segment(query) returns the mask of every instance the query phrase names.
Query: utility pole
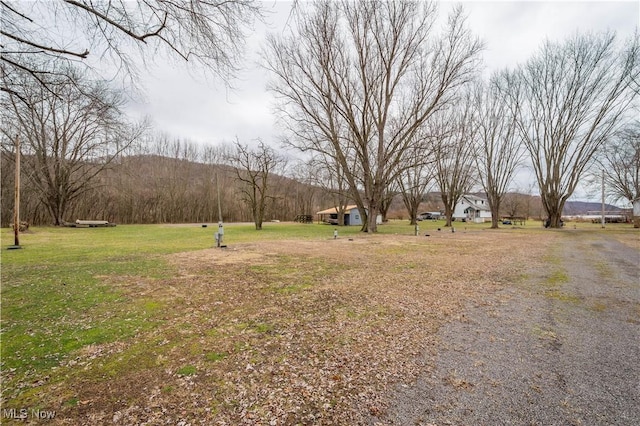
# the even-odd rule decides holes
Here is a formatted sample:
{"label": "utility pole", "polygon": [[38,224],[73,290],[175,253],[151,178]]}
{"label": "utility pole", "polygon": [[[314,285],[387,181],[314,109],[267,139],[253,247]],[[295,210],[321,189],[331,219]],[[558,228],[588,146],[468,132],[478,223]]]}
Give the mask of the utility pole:
{"label": "utility pole", "polygon": [[20,151],[21,153],[20,147],[19,136],[16,134],[15,141],[15,177],[14,181],[15,185],[14,194],[14,245],[9,247],[9,249],[20,249],[21,247],[19,243],[20,215],[20,164],[21,160]]}

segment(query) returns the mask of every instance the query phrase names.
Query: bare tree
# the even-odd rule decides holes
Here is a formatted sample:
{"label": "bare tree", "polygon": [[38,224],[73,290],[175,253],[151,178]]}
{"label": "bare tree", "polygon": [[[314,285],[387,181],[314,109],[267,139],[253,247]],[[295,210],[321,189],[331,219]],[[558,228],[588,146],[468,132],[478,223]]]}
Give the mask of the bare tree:
{"label": "bare tree", "polygon": [[512,217],[521,217],[527,220],[531,215],[531,208],[533,196],[532,191],[536,185],[535,182],[528,185],[527,189],[522,189],[516,188],[514,191],[506,193],[501,204],[501,211]]}
{"label": "bare tree", "polygon": [[294,135],[292,142],[302,150],[313,150],[333,156],[340,164],[351,189],[351,195],[366,221],[362,231],[377,232],[376,219],[387,188],[404,168],[404,152],[418,140],[414,136],[426,120],[438,110],[455,99],[457,89],[469,81],[474,74],[481,43],[469,34],[461,8],[453,10],[443,36],[438,36],[433,29],[436,12],[435,3],[400,1],[345,2],[314,2],[311,12],[302,11],[296,16],[297,26],[293,35],[280,37],[270,36],[264,58],[266,67],[275,75],[271,88],[281,100],[280,111],[288,131]]}
{"label": "bare tree", "polygon": [[85,82],[80,76],[69,70],[68,75],[73,75],[73,84],[64,78],[56,84],[56,95],[40,86],[30,84],[27,78],[23,79],[25,89],[21,98],[11,95],[3,98],[3,132],[20,135],[25,147],[24,165],[28,184],[37,189],[41,202],[46,206],[55,225],[62,224],[71,204],[92,188],[101,172],[111,165],[112,161],[131,145],[144,129],[144,125],[134,128],[122,124],[122,97],[102,82]]}
{"label": "bare tree", "polygon": [[313,178],[312,182],[323,188],[325,192],[329,194],[333,207],[336,207],[338,226],[344,225],[346,209],[349,203],[350,198],[350,191],[346,180],[345,173],[339,162],[335,161],[335,157],[320,155],[315,155],[308,163],[309,170],[313,170]]}
{"label": "bare tree", "polygon": [[[328,188],[339,215],[339,223],[343,223],[344,212],[348,198],[353,198],[359,207],[362,217],[366,217],[363,198],[357,189],[360,185],[355,170],[357,163],[354,164],[355,156],[348,145],[344,150],[342,142],[349,130],[339,114],[335,90],[328,79],[324,75],[329,57],[333,36],[331,26],[336,25],[338,18],[338,10],[329,4],[316,3],[316,15],[307,19],[298,9],[300,19],[298,32],[304,35],[304,45],[299,47],[297,37],[286,38],[281,40],[270,34],[268,40],[268,49],[262,54],[265,58],[265,67],[276,75],[276,80],[269,87],[283,100],[279,108],[284,126],[291,136],[284,141],[304,152],[310,151],[317,153],[311,160],[314,167],[322,164],[327,167],[325,171],[318,170],[316,176],[323,187]],[[319,43],[326,45],[325,52],[316,54],[314,46]],[[306,56],[312,57],[317,63],[312,65]],[[349,196],[345,194],[345,183],[348,187]],[[307,69],[310,65],[313,69],[310,73]]]}
{"label": "bare tree", "polygon": [[628,40],[622,49],[616,48],[615,35],[606,33],[597,35],[577,35],[562,43],[546,42],[538,53],[533,57],[512,76],[513,85],[519,85],[522,96],[512,95],[511,105],[515,105],[520,133],[531,157],[538,182],[542,202],[551,227],[560,227],[563,208],[566,201],[573,193],[581,178],[593,161],[594,154],[619,127],[637,93],[630,86],[632,80],[637,81],[640,73],[639,56],[640,45],[638,33]]}
{"label": "bare tree", "polygon": [[617,201],[625,200],[633,204],[634,227],[640,228],[640,123],[637,119],[613,135],[610,142],[606,146],[600,161],[604,173],[607,191],[610,198]]}
{"label": "bare tree", "polygon": [[[214,146],[205,146],[154,132],[146,132],[122,155],[116,157],[93,179],[85,192],[70,202],[65,218],[97,218],[119,223],[181,223],[196,222],[205,223],[218,221],[218,195],[221,202],[222,217],[228,222],[242,222],[253,221],[253,215],[250,207],[241,196],[243,183],[238,180],[235,169],[227,163],[227,154],[235,150],[232,144],[221,144]],[[311,214],[328,206],[332,201],[329,194],[303,177],[302,170],[299,177],[302,182],[273,174],[269,176],[269,186],[274,189],[266,205],[264,218],[288,220],[301,213]],[[52,224],[51,215],[41,200],[41,191],[32,184],[29,179],[34,162],[30,160],[31,150],[24,151],[27,164],[23,161],[21,198],[21,217],[33,225]],[[0,160],[1,200],[11,200],[14,196],[14,141],[8,137],[14,137],[8,121],[3,119],[4,128],[0,132],[1,155]],[[1,209],[2,226],[10,226],[13,204],[2,202]],[[7,110],[1,109],[0,114],[6,114]]]}
{"label": "bare tree", "polygon": [[268,202],[272,199],[273,179],[275,173],[285,165],[285,159],[259,139],[257,149],[251,149],[248,145],[244,145],[237,140],[234,144],[235,150],[230,155],[228,160],[231,165],[236,168],[237,179],[241,182],[240,190],[244,199],[251,211],[256,230],[261,230]]}
{"label": "bare tree", "polygon": [[388,222],[387,215],[396,198],[400,193],[400,188],[397,179],[390,182],[387,186],[383,193],[380,203],[379,212],[383,223]]}
{"label": "bare tree", "polygon": [[418,209],[428,190],[433,184],[433,166],[432,161],[429,156],[430,152],[426,152],[422,149],[414,149],[408,150],[406,160],[413,166],[407,168],[399,175],[397,180],[402,198],[404,204],[409,214],[411,226],[417,224]]}
{"label": "bare tree", "polygon": [[197,187],[199,190],[203,182],[195,180],[199,170],[197,162],[200,156],[199,147],[193,142],[172,137],[165,133],[154,134],[151,142],[152,148],[157,156],[154,160],[155,166],[158,170],[151,184],[158,195],[158,212],[160,221],[171,223],[183,222],[186,218],[198,216],[193,209],[199,208],[203,203],[193,203],[193,194]]}
{"label": "bare tree", "polygon": [[474,148],[473,143],[477,129],[472,118],[473,113],[469,97],[464,103],[446,114],[442,114],[429,125],[433,127],[431,134],[435,135],[434,150],[434,176],[442,199],[446,221],[445,226],[451,226],[455,206],[463,195],[471,190],[475,183],[476,175],[473,162]]}
{"label": "bare tree", "polygon": [[278,190],[278,198],[272,208],[274,217],[283,217],[287,220],[293,219],[294,221],[307,222],[307,215],[313,216],[313,205],[321,189],[313,185],[315,171],[311,168],[309,163],[300,159],[292,159],[288,164],[286,176],[279,177]]}
{"label": "bare tree", "polygon": [[492,229],[498,228],[501,204],[517,169],[521,163],[525,150],[517,131],[516,114],[511,111],[507,104],[508,96],[506,92],[509,88],[500,86],[506,84],[500,75],[496,73],[487,85],[478,85],[474,93],[475,119],[477,127],[476,149],[474,158],[481,184],[486,194],[492,217]]}
{"label": "bare tree", "polygon": [[202,1],[143,0],[134,2],[77,0],[22,2],[2,0],[0,4],[0,34],[2,38],[0,65],[2,80],[0,90],[22,96],[21,76],[16,80],[16,73],[25,73],[31,77],[31,84],[40,84],[54,93],[61,76],[72,78],[66,72],[71,64],[87,63],[92,57],[103,61],[105,57],[128,77],[136,74],[133,57],[136,50],[149,60],[160,52],[166,52],[170,57],[179,58],[196,67],[213,72],[227,81],[236,69],[243,45],[245,28],[249,28],[256,17],[261,17],[260,4],[253,0],[224,0]]}

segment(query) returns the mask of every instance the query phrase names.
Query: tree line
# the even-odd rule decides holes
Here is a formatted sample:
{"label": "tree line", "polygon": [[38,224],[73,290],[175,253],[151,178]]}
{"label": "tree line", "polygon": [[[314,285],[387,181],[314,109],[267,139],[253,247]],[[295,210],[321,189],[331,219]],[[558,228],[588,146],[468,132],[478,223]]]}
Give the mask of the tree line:
{"label": "tree line", "polygon": [[[563,206],[602,155],[610,168],[612,152],[623,153],[616,148],[638,125],[638,98],[640,75],[639,37],[637,32],[627,40],[618,40],[615,33],[577,34],[563,41],[545,41],[529,60],[511,69],[498,70],[486,81],[480,74],[482,42],[469,31],[462,7],[453,8],[442,31],[436,30],[437,8],[435,2],[375,1],[361,2],[316,2],[296,14],[289,33],[270,36],[263,55],[266,68],[273,73],[271,89],[279,101],[278,110],[286,129],[288,143],[299,150],[313,152],[333,169],[336,185],[346,187],[348,197],[356,202],[363,217],[368,218],[362,230],[376,232],[376,216],[384,207],[387,193],[401,187],[405,203],[414,221],[420,194],[432,184],[440,193],[449,225],[453,208],[462,195],[479,184],[487,195],[493,218],[492,227],[497,227],[501,202],[526,158],[533,171],[550,227],[560,227]],[[632,168],[622,173],[633,178],[624,182],[625,191],[614,191],[617,197],[639,203],[637,148],[624,149]]]}
{"label": "tree line", "polygon": [[[80,219],[106,220],[123,224],[216,222],[221,219],[227,222],[255,222],[257,230],[262,227],[262,222],[274,220],[291,221],[298,215],[310,215],[332,205],[331,195],[302,177],[293,178],[285,168],[285,159],[263,143],[247,144],[204,145],[171,137],[166,134],[152,133],[120,155],[113,159],[92,180],[85,179],[85,174],[78,175],[79,181],[72,179],[61,181],[55,179],[55,173],[47,177],[40,176],[41,169],[37,158],[43,156],[27,149],[22,158],[23,180],[21,202],[22,219],[31,224],[42,225],[60,225]],[[13,152],[2,151],[2,200],[13,200]],[[2,227],[11,225],[13,206],[11,202],[3,202],[1,207]],[[43,191],[32,183],[48,180],[52,184]],[[68,197],[68,203],[62,204],[57,200]],[[78,196],[66,196],[78,189]]]}
{"label": "tree line", "polygon": [[436,24],[439,14],[436,2],[387,1],[295,3],[287,31],[269,36],[262,51],[262,66],[271,73],[270,91],[275,95],[285,145],[299,150],[302,159],[294,164],[277,149],[261,141],[238,141],[216,147],[201,147],[160,135],[150,136],[148,123],[128,123],[122,112],[124,97],[114,86],[79,69],[90,54],[37,22],[36,17],[51,15],[56,20],[74,20],[89,27],[87,43],[120,65],[126,77],[136,78],[126,43],[133,43],[144,57],[149,49],[164,49],[175,58],[193,58],[197,68],[228,78],[237,67],[246,28],[262,15],[259,5],[251,1],[192,2],[184,8],[163,0],[138,3],[68,1],[27,4],[1,2],[3,31],[2,72],[2,160],[3,222],[7,216],[11,158],[17,141],[22,141],[25,162],[24,211],[31,212],[33,223],[49,222],[59,225],[71,215],[101,216],[123,223],[216,220],[218,200],[230,220],[252,220],[258,230],[265,219],[289,220],[293,213],[311,212],[316,189],[322,193],[316,200],[336,206],[342,216],[347,205],[354,202],[365,219],[362,231],[377,232],[377,213],[385,214],[399,194],[413,223],[426,191],[438,191],[449,226],[454,207],[463,194],[480,187],[487,195],[495,228],[507,193],[518,170],[526,164],[534,171],[536,184],[550,227],[560,227],[563,205],[595,168],[604,167],[611,197],[640,203],[638,135],[639,33],[620,41],[615,33],[577,34],[563,41],[545,41],[527,62],[483,78],[480,72],[483,44],[468,28],[462,7],[453,7],[441,31]]}

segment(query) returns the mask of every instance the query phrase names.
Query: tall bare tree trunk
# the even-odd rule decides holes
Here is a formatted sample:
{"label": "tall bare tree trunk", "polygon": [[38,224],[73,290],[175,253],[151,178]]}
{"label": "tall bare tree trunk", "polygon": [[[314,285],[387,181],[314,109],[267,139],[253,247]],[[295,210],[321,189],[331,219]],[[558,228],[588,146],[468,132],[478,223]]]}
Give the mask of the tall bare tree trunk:
{"label": "tall bare tree trunk", "polygon": [[479,172],[480,181],[485,192],[492,215],[491,228],[497,230],[499,223],[500,205],[512,181],[516,170],[520,165],[525,149],[517,131],[516,114],[508,107],[508,74],[494,74],[487,85],[477,85],[474,92],[475,120],[478,127],[475,158],[475,163]]}
{"label": "tall bare tree trunk", "polygon": [[442,199],[444,207],[445,221],[445,227],[450,227],[452,226],[454,209],[455,203],[452,204],[450,201],[450,198],[443,194]]}
{"label": "tall bare tree trunk", "polygon": [[489,206],[492,215],[491,224],[491,229],[497,229],[499,228],[501,200],[494,197],[491,197],[487,194]]}
{"label": "tall bare tree trunk", "polygon": [[562,43],[546,42],[536,55],[514,74],[509,77],[511,98],[509,103],[516,114],[520,134],[529,152],[550,226],[556,228],[561,226],[561,216],[564,203],[571,196],[593,162],[594,155],[625,122],[628,115],[632,114],[633,102],[638,93],[631,85],[636,85],[640,78],[640,34],[636,32],[620,49],[616,44],[614,34],[610,33],[595,35],[576,35]]}
{"label": "tall bare tree trunk", "polygon": [[483,44],[467,30],[461,7],[456,8],[449,18],[446,30],[440,35],[434,34],[436,11],[435,3],[406,1],[380,1],[354,2],[346,0],[339,2],[316,2],[309,13],[300,13],[294,33],[288,36],[270,38],[265,66],[276,76],[271,88],[283,102],[279,107],[295,146],[304,151],[310,150],[335,158],[346,175],[352,197],[360,210],[369,209],[362,231],[375,232],[385,190],[409,164],[405,162],[407,151],[423,141],[415,136],[429,119],[438,111],[457,100],[460,89],[470,82],[478,70],[477,61]]}

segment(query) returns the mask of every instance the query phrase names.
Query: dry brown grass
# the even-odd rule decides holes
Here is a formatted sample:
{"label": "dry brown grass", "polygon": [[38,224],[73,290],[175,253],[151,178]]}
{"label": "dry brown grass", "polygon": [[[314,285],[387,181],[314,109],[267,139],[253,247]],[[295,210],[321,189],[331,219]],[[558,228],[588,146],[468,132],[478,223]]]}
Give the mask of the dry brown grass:
{"label": "dry brown grass", "polygon": [[613,235],[615,239],[628,246],[636,250],[640,250],[640,230],[636,229],[631,230],[627,230],[627,232],[618,232]]}
{"label": "dry brown grass", "polygon": [[[465,233],[439,233],[430,237],[363,235],[350,240],[286,241],[247,244],[224,250],[213,249],[170,256],[176,275],[152,280],[127,277],[111,281],[131,298],[144,297],[154,302],[149,306],[159,312],[159,325],[127,342],[85,348],[77,359],[78,367],[64,382],[52,385],[45,397],[59,409],[55,421],[60,424],[234,424],[363,424],[384,413],[389,389],[394,385],[412,382],[421,371],[431,368],[427,355],[437,346],[436,331],[443,322],[463,317],[465,304],[482,304],[486,295],[520,280],[527,267],[542,258],[554,234],[488,230]],[[451,377],[460,386],[468,386],[461,378]],[[72,395],[78,404],[65,404]]]}

